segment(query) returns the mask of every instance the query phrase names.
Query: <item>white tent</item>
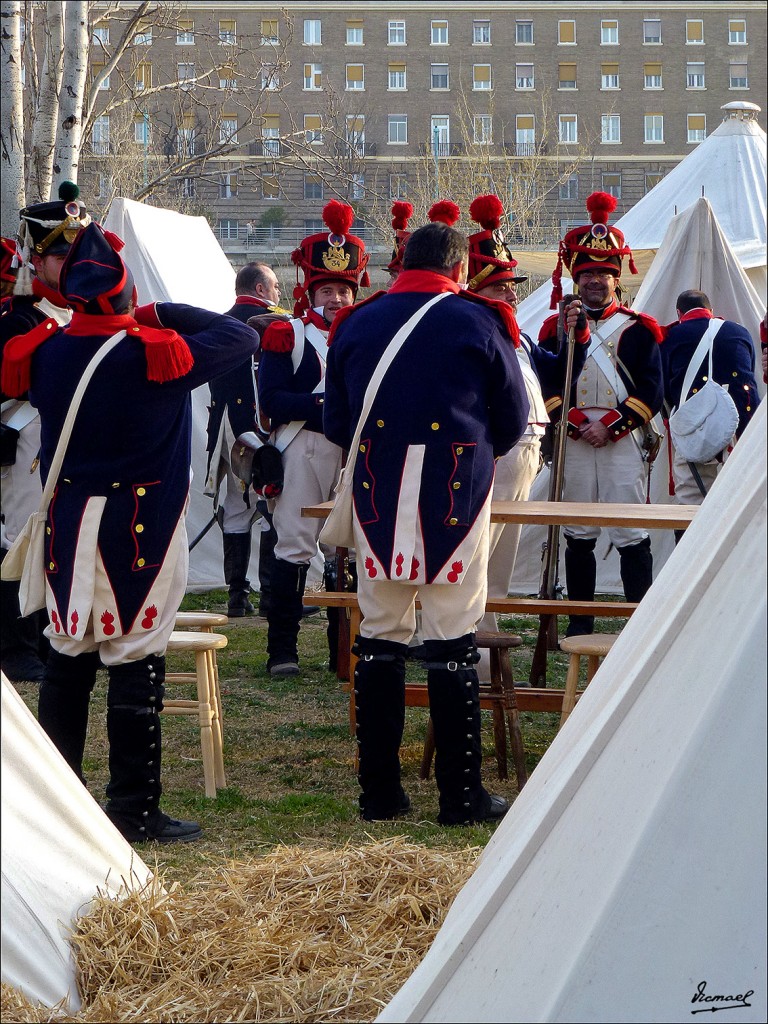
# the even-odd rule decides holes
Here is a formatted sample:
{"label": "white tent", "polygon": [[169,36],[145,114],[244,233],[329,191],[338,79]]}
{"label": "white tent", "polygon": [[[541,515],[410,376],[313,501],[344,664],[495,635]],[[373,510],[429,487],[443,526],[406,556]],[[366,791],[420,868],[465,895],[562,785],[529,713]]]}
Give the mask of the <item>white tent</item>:
{"label": "white tent", "polygon": [[453,905],[425,960],[378,1018],[379,1022],[614,1021],[683,1022],[693,1014],[743,1004],[728,1019],[765,1022],[767,1010],[766,935],[766,412],[762,407],[684,537],[492,839],[476,871]]}
{"label": "white tent", "polygon": [[66,937],[98,890],[116,895],[125,884],[140,886],[146,883],[152,874],[78,780],[3,673],[2,678],[2,812],[0,820],[2,856],[2,980],[23,992],[31,1000],[51,1007],[66,997],[71,1013],[80,1007],[71,950]]}
{"label": "white tent", "polygon": [[[235,273],[204,217],[192,217],[122,198],[113,201],[104,225],[127,243],[121,254],[134,274],[140,304],[155,301],[180,302],[224,313],[235,301]],[[206,473],[206,429],[210,394],[207,385],[196,390],[193,395],[192,467],[193,478],[187,528],[190,541],[194,540],[210,521],[212,516],[212,499],[202,494]],[[202,590],[224,585],[221,531],[214,526],[190,554],[189,588]],[[250,579],[257,578],[253,568]]]}

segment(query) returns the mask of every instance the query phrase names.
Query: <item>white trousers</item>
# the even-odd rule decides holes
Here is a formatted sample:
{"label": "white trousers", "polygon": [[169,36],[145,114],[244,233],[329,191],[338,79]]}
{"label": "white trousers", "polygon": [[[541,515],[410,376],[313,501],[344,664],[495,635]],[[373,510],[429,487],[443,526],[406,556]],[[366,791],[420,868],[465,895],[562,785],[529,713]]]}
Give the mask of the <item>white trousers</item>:
{"label": "white trousers", "polygon": [[[679,504],[701,505],[704,498],[694,477],[688,462],[673,449],[672,473],[675,489],[675,501]],[[707,462],[694,464],[704,486],[707,495],[724,463],[716,458]]]}
{"label": "white trousers", "polygon": [[41,500],[42,488],[39,468],[34,464],[40,448],[40,420],[36,418],[21,429],[17,444],[15,465],[2,467],[0,492],[2,512],[2,523],[0,524],[2,547],[8,550],[25,525],[30,515],[37,511]]}
{"label": "white trousers", "polygon": [[330,500],[341,470],[342,450],[319,433],[303,428],[283,453],[284,486],[282,492],[274,502],[273,521],[278,538],[274,555],[279,559],[294,563],[309,563],[318,551],[318,538],[322,524],[322,519],[301,517],[301,508]]}

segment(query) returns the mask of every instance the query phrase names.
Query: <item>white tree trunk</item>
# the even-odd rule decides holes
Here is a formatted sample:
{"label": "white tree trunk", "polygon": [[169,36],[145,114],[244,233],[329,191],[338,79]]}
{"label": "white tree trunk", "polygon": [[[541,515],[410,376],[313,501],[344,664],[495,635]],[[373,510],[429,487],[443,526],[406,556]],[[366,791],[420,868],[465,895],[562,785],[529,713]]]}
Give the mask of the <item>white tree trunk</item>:
{"label": "white tree trunk", "polygon": [[64,27],[64,55],[62,81],[59,99],[59,110],[53,170],[53,190],[56,191],[63,180],[77,181],[83,126],[82,116],[89,48],[88,19],[88,0],[69,0],[65,6]]}
{"label": "white tree trunk", "polygon": [[0,230],[3,236],[14,237],[18,230],[18,212],[25,204],[24,173],[23,124],[20,33],[21,11],[21,0],[3,0],[0,4],[0,89],[3,101],[3,112],[0,125]]}
{"label": "white tree trunk", "polygon": [[63,17],[64,5],[57,0],[46,0],[45,19],[42,27],[44,52],[39,82],[39,89],[33,127],[31,148],[28,160],[26,192],[31,201],[47,201],[52,198],[51,192],[59,103],[59,93],[62,78],[64,34]]}

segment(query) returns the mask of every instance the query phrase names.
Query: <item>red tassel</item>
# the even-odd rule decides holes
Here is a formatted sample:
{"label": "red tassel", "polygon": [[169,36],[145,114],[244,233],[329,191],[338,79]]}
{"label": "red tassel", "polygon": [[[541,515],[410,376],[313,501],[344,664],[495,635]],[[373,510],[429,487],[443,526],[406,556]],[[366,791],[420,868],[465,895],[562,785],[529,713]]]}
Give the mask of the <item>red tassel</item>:
{"label": "red tassel", "polygon": [[553,289],[551,293],[550,304],[550,309],[555,309],[562,298],[562,286],[561,282],[562,276],[562,267],[563,265],[562,258],[559,254],[557,264],[555,270],[552,275]]}
{"label": "red tassel", "polygon": [[363,273],[360,283],[360,287],[367,288],[371,286],[371,280],[366,269]]}
{"label": "red tassel", "polygon": [[128,336],[138,336],[144,345],[147,364],[147,379],[161,383],[180,378],[190,372],[194,364],[194,358],[185,339],[174,330],[169,328],[159,329],[143,326],[129,329]]}
{"label": "red tassel", "polygon": [[638,272],[637,268],[635,264],[633,256],[630,251],[628,266],[632,274],[637,274]]}
{"label": "red tassel", "polygon": [[111,246],[114,252],[118,253],[125,247],[125,242],[115,233],[106,229],[102,229],[105,237]]}
{"label": "red tassel", "polygon": [[28,391],[31,384],[31,363],[32,357],[37,348],[57,331],[59,326],[55,319],[49,318],[28,332],[11,338],[5,346],[3,353],[2,368],[0,372],[0,387],[3,393],[11,397],[17,397]]}

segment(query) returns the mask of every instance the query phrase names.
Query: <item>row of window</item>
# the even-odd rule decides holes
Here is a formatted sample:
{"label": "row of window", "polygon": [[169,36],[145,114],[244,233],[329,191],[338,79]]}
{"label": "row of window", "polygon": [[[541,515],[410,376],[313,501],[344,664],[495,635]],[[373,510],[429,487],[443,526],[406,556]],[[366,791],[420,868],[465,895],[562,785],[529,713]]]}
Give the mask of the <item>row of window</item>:
{"label": "row of window", "polygon": [[[660,18],[646,18],[642,24],[642,42],[647,45],[662,45],[662,22]],[[733,45],[745,45],[747,41],[747,26],[744,18],[729,18],[727,22],[728,42]],[[449,24],[447,19],[437,19],[430,22],[430,45],[450,45]],[[305,45],[322,45],[322,23],[320,19],[303,19],[303,41]],[[619,21],[615,19],[602,19],[600,25],[600,45],[619,45]],[[387,24],[387,45],[407,45],[406,20],[390,20]],[[515,44],[530,45],[535,43],[533,19],[516,19],[515,24]],[[362,18],[347,18],[345,42],[351,46],[364,44],[364,22]],[[471,40],[474,45],[489,45],[491,41],[491,20],[473,20]],[[221,45],[235,45],[237,41],[236,20],[224,19],[218,21],[218,40]],[[262,19],[260,26],[261,44],[279,44],[279,19]],[[195,45],[195,26],[193,20],[183,19],[177,22],[176,45]],[[557,39],[559,45],[576,45],[576,20],[562,20],[558,22]],[[700,19],[686,19],[686,44],[697,45],[704,43],[704,22]],[[152,27],[147,27],[134,35],[133,45],[150,45],[152,41]],[[93,38],[106,46],[109,42],[109,25],[94,27]]]}

